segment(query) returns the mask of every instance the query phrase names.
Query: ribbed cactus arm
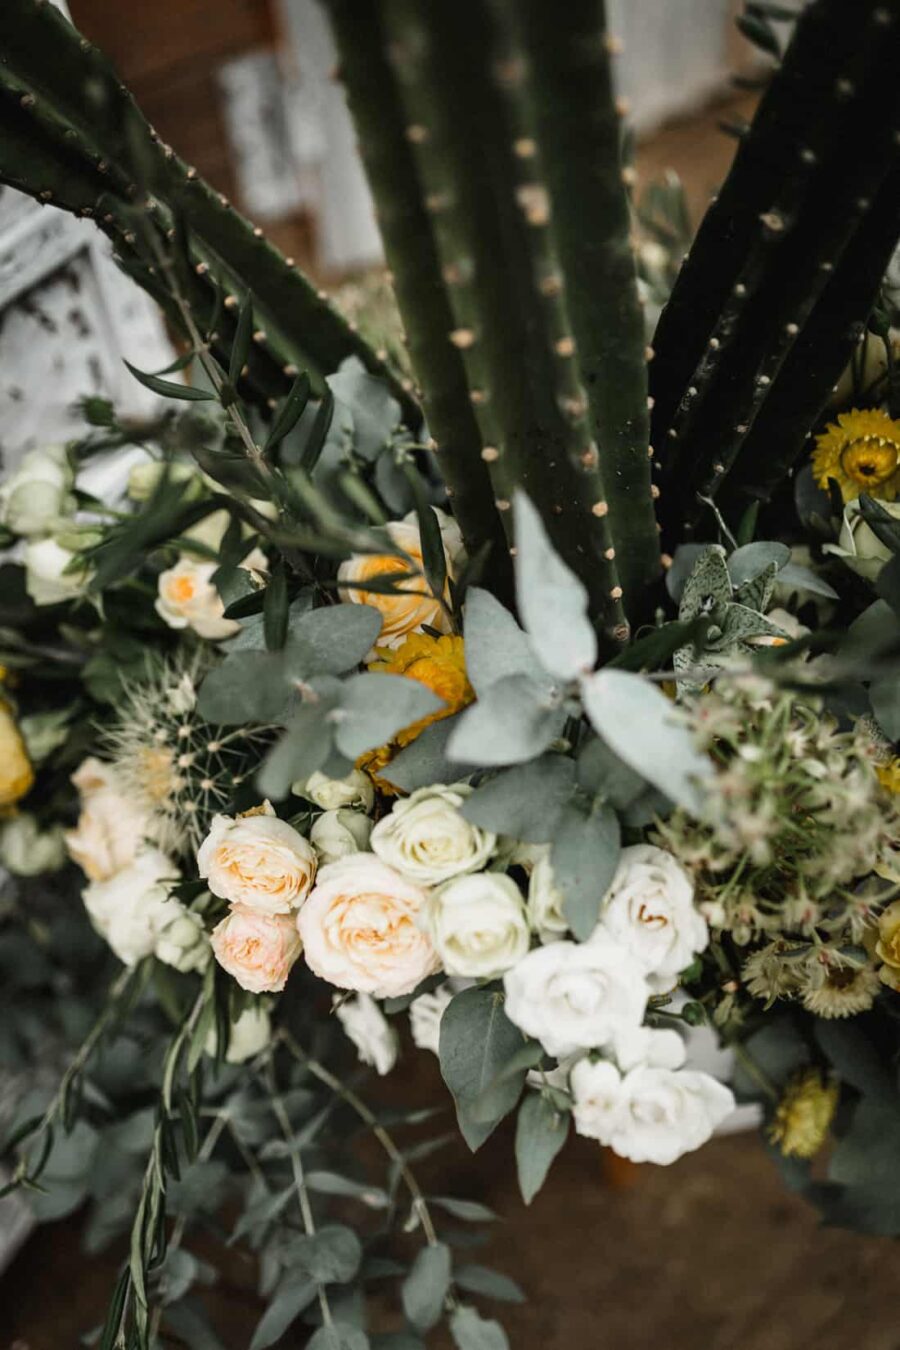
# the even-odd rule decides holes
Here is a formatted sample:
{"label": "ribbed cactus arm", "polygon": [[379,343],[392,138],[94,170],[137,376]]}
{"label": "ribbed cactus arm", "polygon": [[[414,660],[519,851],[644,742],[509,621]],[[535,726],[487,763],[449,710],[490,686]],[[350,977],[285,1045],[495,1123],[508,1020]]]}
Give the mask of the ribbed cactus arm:
{"label": "ribbed cactus arm", "polygon": [[503,522],[496,506],[486,461],[482,457],[483,441],[471,402],[462,355],[448,337],[455,325],[411,146],[405,134],[406,120],[385,49],[386,41],[375,5],[354,0],[326,0],[339,50],[340,72],[356,127],[360,149],[375,200],[378,222],[429,427],[457,520],[470,555],[487,543],[490,547],[488,569],[495,590],[508,594],[511,588],[511,568]]}
{"label": "ribbed cactus arm", "polygon": [[[80,154],[89,165],[102,165],[104,191],[121,193],[123,200],[140,201],[148,191],[170,212],[182,214],[198,246],[229,277],[235,289],[252,289],[262,315],[272,324],[294,363],[307,365],[320,374],[328,374],[347,356],[356,355],[372,373],[387,379],[414,426],[420,417],[414,400],[376,353],[313,285],[239,213],[159,140],[104,56],[76,31],[58,9],[42,0],[4,0],[0,7],[0,84],[36,121],[46,137],[55,125],[60,146]],[[0,169],[6,180],[42,199],[67,206],[66,179],[54,183],[50,161],[41,163],[41,176],[28,173],[27,162],[16,162],[15,172],[2,170],[6,121],[0,125]]]}
{"label": "ribbed cactus arm", "polygon": [[447,338],[461,350],[499,509],[508,512],[513,487],[523,487],[537,507],[557,548],[586,584],[597,623],[619,641],[627,634],[606,503],[587,426],[585,401],[569,399],[575,344],[570,332],[560,336],[552,325],[538,277],[539,246],[529,232],[546,228],[546,213],[538,208],[547,188],[538,181],[523,193],[515,140],[504,102],[520,93],[509,88],[510,72],[497,63],[497,38],[487,4],[420,5],[408,0],[383,0],[383,21],[407,119],[406,135],[415,153],[455,322]]}
{"label": "ribbed cactus arm", "polygon": [[616,46],[607,29],[604,0],[567,0],[564,22],[557,8],[543,0],[506,0],[518,24],[526,58],[526,89],[531,98],[544,173],[552,202],[551,227],[566,284],[564,300],[577,347],[577,362],[588,398],[620,578],[627,602],[637,601],[660,571],[660,548],[652,497],[646,353],[643,315],[637,291],[630,214],[621,161],[621,121],[613,86],[611,56]]}

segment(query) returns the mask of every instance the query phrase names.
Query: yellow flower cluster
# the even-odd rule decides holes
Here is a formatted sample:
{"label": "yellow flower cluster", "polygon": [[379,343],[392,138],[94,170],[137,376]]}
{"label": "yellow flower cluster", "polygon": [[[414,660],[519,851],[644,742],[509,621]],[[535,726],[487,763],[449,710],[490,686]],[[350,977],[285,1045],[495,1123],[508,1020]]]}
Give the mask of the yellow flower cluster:
{"label": "yellow flower cluster", "polygon": [[874,498],[892,501],[900,490],[900,423],[878,409],[853,409],[839,415],[836,423],[829,424],[824,432],[817,437],[813,460],[813,472],[819,485],[826,489],[831,478],[837,482],[845,501],[856,500],[862,492]]}
{"label": "yellow flower cluster", "polygon": [[466,673],[463,638],[451,635],[433,636],[422,633],[409,634],[397,648],[380,647],[376,649],[376,659],[367,666],[371,672],[406,676],[424,684],[444,701],[445,706],[399,732],[391,743],[362,755],[357,766],[365,771],[380,790],[388,795],[397,795],[397,789],[381,776],[381,772],[400,749],[410,744],[431,724],[458,712],[474,700],[475,695]]}
{"label": "yellow flower cluster", "polygon": [[771,1142],[777,1145],[784,1156],[809,1159],[819,1152],[825,1142],[837,1106],[839,1091],[837,1083],[824,1077],[819,1070],[811,1068],[799,1073],[789,1082],[776,1108],[768,1133]]}

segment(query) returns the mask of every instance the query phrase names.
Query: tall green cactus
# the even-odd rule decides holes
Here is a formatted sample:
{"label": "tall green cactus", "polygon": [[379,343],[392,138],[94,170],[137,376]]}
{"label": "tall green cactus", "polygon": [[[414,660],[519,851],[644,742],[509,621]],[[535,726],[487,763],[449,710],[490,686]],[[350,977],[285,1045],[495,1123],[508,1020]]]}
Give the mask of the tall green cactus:
{"label": "tall green cactus", "polygon": [[[93,216],[126,257],[141,245],[121,208],[139,209],[150,198],[158,200],[169,228],[176,217],[187,225],[195,268],[210,287],[217,277],[229,295],[252,289],[261,328],[284,364],[309,370],[315,379],[329,373],[347,356],[357,355],[371,372],[387,379],[414,423],[417,415],[408,391],[321,293],[246,220],[157,137],[105,57],[77,32],[57,9],[43,0],[6,0],[0,8],[0,92],[3,120],[0,138],[0,181],[83,215]],[[33,143],[44,149],[39,161],[32,154]]]}
{"label": "tall green cactus", "polygon": [[[475,410],[482,459],[488,464],[495,500],[505,519],[514,488],[523,487],[538,505],[554,543],[588,585],[594,614],[618,641],[628,634],[628,619],[640,615],[648,584],[660,569],[647,454],[645,365],[626,198],[619,155],[619,120],[608,71],[609,50],[602,2],[586,0],[573,5],[561,39],[548,37],[540,6],[493,0],[423,6],[404,0],[375,0],[359,6],[332,2],[351,107],[357,114],[364,147],[376,124],[384,153],[396,164],[412,147],[416,178],[403,183],[404,194],[419,193],[418,228],[429,228],[452,321],[443,336],[462,356],[468,387],[457,390]],[[399,247],[391,260],[405,321],[411,332],[434,318],[434,292],[410,283],[415,256]],[[575,80],[585,101],[575,118],[559,120],[553,107],[559,88]],[[373,187],[388,242],[398,192],[373,172]],[[610,327],[615,326],[618,365],[607,360]],[[373,47],[372,22],[380,26],[384,55]],[[402,128],[391,113],[399,105],[405,117]],[[591,238],[590,250],[581,248],[579,230]],[[557,159],[572,155],[571,174]]]}
{"label": "tall green cactus", "polygon": [[651,373],[653,436],[662,490],[661,513],[670,540],[681,538],[702,512],[702,498],[720,494],[737,507],[771,491],[795,461],[867,317],[900,230],[895,184],[900,124],[900,4],[868,0],[814,0],[800,15],[793,39],[746,135],[741,140],[732,170],[706,216],[657,329]]}

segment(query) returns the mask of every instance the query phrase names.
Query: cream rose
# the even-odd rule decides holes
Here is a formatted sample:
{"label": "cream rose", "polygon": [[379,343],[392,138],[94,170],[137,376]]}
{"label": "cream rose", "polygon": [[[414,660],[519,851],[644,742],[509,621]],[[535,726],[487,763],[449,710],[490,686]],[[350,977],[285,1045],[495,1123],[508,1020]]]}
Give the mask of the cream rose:
{"label": "cream rose", "polygon": [[[244,1010],[230,1026],[227,1051],[224,1058],[227,1063],[235,1065],[243,1063],[257,1055],[270,1043],[272,1034],[271,1017],[263,1003],[259,1002]],[[204,1045],[204,1052],[211,1057],[216,1056],[218,1041],[216,1029],[214,1025],[210,1030]]]}
{"label": "cream rose", "polygon": [[[213,582],[219,564],[214,561],[202,561],[186,553],[181,555],[173,567],[162,572],[158,579],[158,592],[155,609],[171,629],[190,628],[201,637],[211,641],[218,641],[232,636],[240,630],[240,623],[224,617],[225,606]],[[253,574],[265,573],[267,566],[265,555],[258,549],[252,551],[239,565]]]}
{"label": "cream rose", "polygon": [[630,1029],[640,1027],[650,992],[641,965],[610,934],[600,931],[587,943],[560,941],[533,950],[503,976],[506,993],[505,1013],[524,1033],[540,1041],[548,1053],[561,1058],[578,1050],[605,1046]]}
{"label": "cream rose", "polygon": [[170,903],[173,907],[172,916],[168,923],[161,929],[153,951],[158,960],[182,972],[204,970],[210,960],[211,950],[202,920],[199,915],[189,910],[173,899]]}
{"label": "cream rose", "polygon": [[496,846],[496,835],[469,823],[460,813],[460,808],[473,789],[463,783],[452,786],[437,785],[416,790],[408,798],[397,800],[392,810],[375,825],[371,838],[371,848],[384,861],[423,885],[433,885],[459,875],[476,871],[484,867]]}
{"label": "cream rose", "polygon": [[658,847],[642,844],[623,849],[617,870],[601,911],[601,928],[612,934],[642,967],[647,976],[652,992],[664,992],[676,985],[678,976],[707,945],[709,938],[707,923],[694,904],[694,893],[692,879],[672,855]]}
{"label": "cream rose", "polygon": [[213,931],[210,939],[214,956],[220,965],[246,990],[253,993],[278,992],[283,989],[291,969],[302,948],[292,915],[279,913],[268,915],[236,904]]}
{"label": "cream rose", "polygon": [[63,866],[66,860],[66,848],[63,829],[56,825],[42,830],[36,817],[28,813],[20,813],[0,822],[0,862],[11,873],[21,876],[33,876],[58,870]]}
{"label": "cream rose", "polygon": [[514,881],[502,873],[485,873],[459,876],[445,883],[432,894],[429,904],[427,922],[443,967],[448,974],[483,978],[499,975],[522,960],[529,948],[530,936],[522,896]]}
{"label": "cream rose", "polygon": [[554,881],[550,860],[549,847],[543,846],[542,851],[534,862],[529,879],[527,910],[530,924],[543,944],[561,940],[569,930],[563,911],[563,898]]}
{"label": "cream rose", "polygon": [[83,593],[87,582],[87,574],[83,569],[68,570],[76,555],[53,538],[49,537],[30,541],[25,547],[23,557],[26,572],[25,585],[28,594],[37,606],[53,605],[73,599]]}
{"label": "cream rose", "polygon": [[423,994],[413,1000],[409,1007],[410,1028],[413,1041],[418,1048],[427,1050],[438,1056],[439,1052],[440,1032],[441,1021],[445,1010],[454,997],[453,987],[448,983],[440,986],[432,992]]}
{"label": "cream rose", "polygon": [[129,966],[154,953],[159,936],[180,910],[179,902],[169,899],[169,888],[178,877],[177,867],[158,849],[148,848],[139,853],[131,863],[105,880],[92,882],[83,892],[82,899],[94,926],[124,964]]}
{"label": "cream rose", "polygon": [[0,522],[15,534],[26,536],[45,534],[75,507],[72,492],[74,480],[65,445],[51,445],[26,452],[12,474],[0,487]]}
{"label": "cream rose", "polygon": [[304,782],[298,782],[292,785],[292,792],[313,802],[325,810],[336,810],[342,808],[354,808],[367,812],[371,810],[374,803],[374,789],[370,776],[355,768],[345,778],[333,779],[318,771],[314,773]]}
{"label": "cream rose", "polygon": [[310,830],[310,841],[316,851],[320,865],[328,864],[352,853],[363,851],[368,847],[372,826],[370,818],[362,812],[344,809],[323,812],[315,821]]}
{"label": "cream rose", "polygon": [[289,824],[277,818],[269,804],[265,803],[263,811],[235,818],[222,815],[214,817],[208,834],[198,850],[198,874],[204,878],[215,895],[267,915],[287,914],[304,902],[316,876],[317,856],[314,847]]}
{"label": "cream rose", "polygon": [[612,1063],[581,1060],[574,1066],[569,1079],[574,1101],[573,1114],[577,1133],[597,1140],[635,1163],[650,1162],[666,1166],[709,1140],[714,1130],[733,1111],[735,1103],[732,1091],[704,1072],[648,1066],[637,1067],[623,1075]]}
{"label": "cream rose", "polygon": [[[443,634],[451,631],[450,619],[440,600],[434,596],[422,575],[398,582],[396,594],[381,594],[349,587],[339,591],[343,602],[365,604],[375,607],[382,616],[383,624],[378,640],[380,646],[397,647],[409,633],[421,631],[426,625]],[[364,583],[385,575],[410,570],[403,556],[389,554],[356,554],[341,564],[338,570],[338,581],[346,583]],[[413,566],[424,569],[423,554],[419,528],[414,512],[403,520],[391,522],[385,528],[392,543],[412,560]],[[462,552],[461,536],[455,520],[436,509],[444,548],[448,580],[453,580],[455,565]],[[450,598],[448,583],[444,599]]]}
{"label": "cream rose", "polygon": [[[870,582],[875,582],[884,564],[892,557],[891,550],[880,540],[863,517],[858,499],[846,502],[838,544],[823,544],[823,551],[840,557],[851,570]],[[900,519],[900,502],[878,502],[878,506],[896,519]]]}
{"label": "cream rose", "polygon": [[65,841],[70,856],[92,881],[104,881],[131,864],[148,836],[150,824],[147,814],[125,795],[113,766],[91,757],[83,761],[71,780],[80,793],[81,809],[76,828],[66,832]]}
{"label": "cream rose", "polygon": [[422,980],[437,970],[439,965],[431,940],[419,924],[427,899],[425,891],[369,853],[355,853],[321,868],[314,888],[298,916],[297,924],[305,949],[307,962],[314,973],[337,987],[384,997],[398,996],[412,992]]}
{"label": "cream rose", "polygon": [[395,1030],[391,1027],[376,1001],[369,994],[362,993],[336,1001],[334,1011],[346,1034],[356,1048],[361,1062],[374,1068],[380,1077],[386,1075],[395,1065],[399,1052],[399,1039]]}

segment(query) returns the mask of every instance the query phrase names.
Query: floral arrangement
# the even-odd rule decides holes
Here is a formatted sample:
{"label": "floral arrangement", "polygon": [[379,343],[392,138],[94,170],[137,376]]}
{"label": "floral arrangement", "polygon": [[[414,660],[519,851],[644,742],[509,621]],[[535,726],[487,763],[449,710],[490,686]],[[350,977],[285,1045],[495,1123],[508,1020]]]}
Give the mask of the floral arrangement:
{"label": "floral arrangement", "polygon": [[[514,1113],[516,1166],[528,1204],[573,1130],[634,1163],[668,1164],[706,1143],[739,1101],[759,1103],[773,1158],[830,1221],[885,1235],[899,1230],[886,1161],[900,1110],[894,1081],[900,984],[898,621],[900,414],[890,257],[896,238],[876,206],[817,243],[839,259],[807,281],[773,359],[767,325],[795,244],[779,244],[791,192],[799,246],[818,178],[798,189],[793,161],[764,191],[778,203],[748,236],[679,399],[678,373],[725,257],[718,217],[741,224],[759,163],[744,149],[670,293],[684,212],[670,184],[631,215],[601,5],[575,5],[564,24],[541,4],[479,6],[473,33],[439,7],[330,5],[429,423],[415,410],[412,378],[366,344],[364,305],[351,325],[312,297],[304,281],[152,137],[98,55],[33,0],[17,0],[9,81],[30,88],[35,33],[89,71],[132,129],[109,157],[152,195],[103,195],[122,260],[180,323],[187,349],[170,371],[133,373],[164,400],[153,423],[129,426],[101,399],[86,400],[82,439],[29,452],[0,487],[6,557],[0,610],[0,857],[16,882],[7,920],[12,990],[22,949],[42,952],[27,1011],[39,1006],[57,1055],[78,1044],[61,1080],[17,1100],[6,1139],[13,1179],[48,1217],[90,1199],[92,1242],[130,1230],[129,1250],[98,1344],[146,1349],[170,1334],[197,1348],[211,1344],[197,1290],[213,1276],[188,1243],[201,1221],[253,1248],[267,1305],[250,1350],[265,1350],[303,1318],[314,1350],[414,1350],[445,1316],[458,1350],[503,1350],[506,1333],[472,1301],[520,1296],[508,1277],[465,1261],[455,1221],[489,1220],[476,1201],[426,1195],[412,1165],[441,1140],[397,1141],[385,1112],[364,1098],[355,1061],[388,1076],[407,1042],[437,1055],[463,1140],[475,1150]],[[842,7],[822,2],[804,14],[745,145],[763,141],[799,70],[825,83],[821,35]],[[573,292],[585,231],[554,149],[601,164],[585,190],[604,224],[595,287]],[[487,158],[512,195],[484,200],[465,94],[517,134]],[[82,1013],[58,1026],[59,955],[51,936],[61,906],[88,957],[65,977]],[[844,95],[815,129],[826,164],[869,109]],[[735,1053],[730,1085],[693,1066],[691,1032],[704,1025]],[[859,63],[891,61],[898,28],[880,7],[859,34]],[[51,93],[78,137],[114,135],[101,99],[88,115],[64,85]],[[372,1326],[363,1293],[396,1278],[403,1325]],[[306,309],[308,362],[281,361],[300,341],[278,302],[282,285]],[[371,1181],[357,1147],[359,1130],[373,1135],[389,1163],[385,1184]],[[460,86],[457,66],[484,37],[496,62]],[[669,457],[648,451],[647,366]],[[770,6],[752,5],[744,29],[771,51]],[[779,398],[779,439],[760,457],[755,437]],[[62,155],[37,99],[36,125],[50,166]],[[527,336],[510,344],[503,302],[515,299]],[[833,328],[838,297],[861,322]],[[654,334],[643,331],[645,302],[663,310]],[[13,999],[13,1039],[31,1034]],[[870,175],[896,173],[872,148]],[[605,314],[616,342],[597,344]]]}

